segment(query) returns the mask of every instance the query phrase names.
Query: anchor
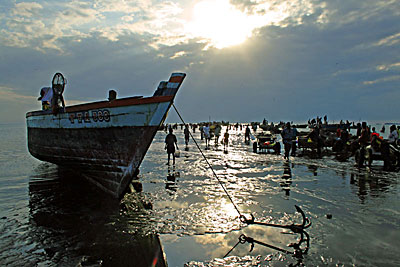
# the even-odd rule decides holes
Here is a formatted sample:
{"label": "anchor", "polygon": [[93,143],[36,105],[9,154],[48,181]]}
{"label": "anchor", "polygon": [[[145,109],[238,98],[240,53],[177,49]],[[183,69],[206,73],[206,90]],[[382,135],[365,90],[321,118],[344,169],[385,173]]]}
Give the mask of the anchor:
{"label": "anchor", "polygon": [[[289,244],[288,247],[292,247],[295,251],[292,251],[268,244],[247,236],[243,234],[239,236],[239,242],[223,257],[226,257],[238,244],[242,244],[247,243],[251,244],[250,253],[253,249],[255,244],[261,245],[284,253],[289,254],[299,259],[303,259],[303,255],[307,254],[309,247],[309,242],[310,238],[308,233],[304,230],[311,226],[311,221],[305,215],[303,211],[299,206],[295,205],[296,210],[302,215],[303,220],[301,224],[295,224],[293,223],[289,225],[276,224],[260,222],[255,221],[254,217],[251,213],[251,219],[248,219],[243,215],[240,216],[240,220],[244,223],[249,224],[253,224],[279,228],[288,229],[294,233],[300,234],[300,238],[298,242]],[[305,241],[306,245],[302,250],[302,245]]]}
{"label": "anchor", "polygon": [[306,217],[304,212],[303,211],[299,206],[295,205],[296,210],[302,215],[303,220],[302,224],[295,224],[285,225],[268,223],[260,222],[256,222],[254,217],[251,213],[251,219],[248,219],[243,215],[240,216],[240,220],[244,223],[249,224],[254,224],[267,226],[280,228],[289,229],[293,232],[296,233],[303,233],[305,228],[306,229],[311,226],[311,221]]}

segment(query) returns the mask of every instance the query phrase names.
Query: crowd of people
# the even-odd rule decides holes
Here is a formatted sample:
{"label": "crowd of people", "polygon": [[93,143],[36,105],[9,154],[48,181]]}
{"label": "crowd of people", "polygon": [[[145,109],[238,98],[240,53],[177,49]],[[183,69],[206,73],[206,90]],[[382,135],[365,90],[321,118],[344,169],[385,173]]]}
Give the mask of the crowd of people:
{"label": "crowd of people", "polygon": [[[399,138],[400,134],[400,126],[391,125],[389,131],[389,135],[386,140],[376,131],[375,127],[368,126],[366,122],[359,123],[351,127],[356,131],[355,135],[350,133],[349,122],[336,124],[337,128],[328,127],[326,115],[323,124],[321,117],[314,120],[310,120],[309,131],[303,131],[299,132],[294,125],[289,122],[285,123],[279,123],[279,132],[274,132],[281,135],[284,151],[283,159],[289,161],[291,156],[295,156],[298,148],[308,147],[313,149],[316,156],[321,157],[323,148],[329,147],[340,156],[345,156],[346,160],[352,156],[356,156],[357,165],[361,167],[365,160],[369,166],[373,159],[373,155],[380,154],[385,164],[385,168],[390,169],[393,164],[399,164],[392,161],[393,150],[397,153],[400,142]],[[198,128],[200,132],[200,139],[205,141],[205,149],[210,149],[210,143],[212,138],[214,138],[214,145],[218,146],[220,140],[222,129],[221,123],[201,123],[203,124],[180,125],[184,127],[185,145],[187,151],[191,132],[195,133]],[[229,144],[229,129],[232,127],[238,131],[243,131],[245,144],[249,144],[251,140],[257,142],[252,132],[256,134],[257,128],[257,124],[249,124],[245,125],[239,124],[225,124],[227,126],[221,142],[224,146],[224,152],[227,152]],[[173,155],[173,162],[175,164],[174,151],[178,149],[176,139],[171,137],[173,127],[177,128],[179,125],[169,126],[170,135],[169,133],[165,139],[168,156],[168,165],[170,160],[170,155]],[[386,127],[382,126],[381,133],[384,133]],[[276,153],[280,154],[280,150]]]}
{"label": "crowd of people", "polygon": [[[185,150],[188,151],[188,147],[190,140],[191,134],[191,130],[194,134],[199,127],[201,141],[204,140],[206,145],[205,150],[210,149],[211,138],[214,138],[214,145],[217,147],[219,144],[222,128],[221,124],[216,124],[211,128],[209,123],[199,125],[197,124],[185,125],[181,125],[181,128],[185,128],[183,130],[184,134]],[[178,128],[177,123],[171,126],[165,126],[164,130],[169,132],[165,139],[165,149],[168,155],[168,160],[167,165],[170,165],[170,159],[172,155],[173,166],[175,164],[176,151],[180,151],[177,144],[177,137],[173,134],[173,130]],[[224,150],[227,154],[229,143],[229,128],[226,128],[226,130],[221,141],[223,145]]]}

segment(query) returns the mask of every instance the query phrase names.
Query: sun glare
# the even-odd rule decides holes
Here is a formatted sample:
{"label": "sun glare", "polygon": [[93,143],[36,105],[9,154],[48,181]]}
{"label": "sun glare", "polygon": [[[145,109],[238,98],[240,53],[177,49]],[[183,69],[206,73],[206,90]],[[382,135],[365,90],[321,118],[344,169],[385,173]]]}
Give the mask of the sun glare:
{"label": "sun glare", "polygon": [[245,41],[251,34],[252,28],[246,15],[232,6],[229,2],[229,0],[206,0],[198,3],[194,6],[192,18],[186,28],[189,33],[195,37],[200,37],[208,39],[216,48],[222,48],[239,44]]}

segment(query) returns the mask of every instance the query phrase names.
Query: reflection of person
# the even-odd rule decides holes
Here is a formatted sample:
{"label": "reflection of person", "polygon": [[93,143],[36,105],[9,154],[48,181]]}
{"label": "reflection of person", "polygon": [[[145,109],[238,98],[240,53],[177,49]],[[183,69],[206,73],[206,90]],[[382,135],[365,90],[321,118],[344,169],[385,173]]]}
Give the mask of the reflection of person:
{"label": "reflection of person", "polygon": [[173,165],[175,165],[175,145],[178,150],[177,140],[176,136],[173,134],[173,130],[170,126],[169,130],[169,134],[166,136],[165,141],[165,148],[167,151],[168,157],[168,161],[167,165],[169,165],[170,161],[170,156],[172,153],[173,159]]}

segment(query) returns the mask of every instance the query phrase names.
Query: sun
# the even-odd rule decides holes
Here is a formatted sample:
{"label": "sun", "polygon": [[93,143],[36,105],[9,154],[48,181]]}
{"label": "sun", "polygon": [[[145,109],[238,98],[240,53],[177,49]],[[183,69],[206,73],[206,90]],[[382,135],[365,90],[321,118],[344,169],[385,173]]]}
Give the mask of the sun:
{"label": "sun", "polygon": [[243,43],[251,34],[253,28],[247,16],[229,3],[229,0],[205,0],[196,4],[193,8],[192,18],[186,26],[187,32],[193,36],[207,39],[214,46],[218,48],[223,48]]}

